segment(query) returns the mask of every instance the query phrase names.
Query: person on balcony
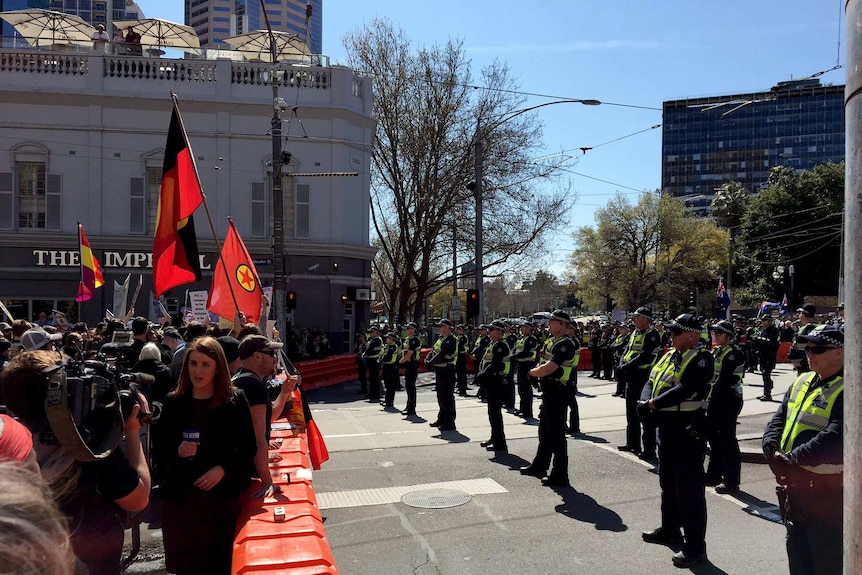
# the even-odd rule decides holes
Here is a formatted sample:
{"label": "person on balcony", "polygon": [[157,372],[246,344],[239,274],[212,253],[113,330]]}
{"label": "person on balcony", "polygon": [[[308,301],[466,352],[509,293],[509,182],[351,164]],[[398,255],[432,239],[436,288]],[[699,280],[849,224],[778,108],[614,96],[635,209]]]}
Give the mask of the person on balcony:
{"label": "person on balcony", "polygon": [[98,24],[95,29],[90,38],[93,40],[93,46],[94,50],[105,50],[108,44],[111,40],[103,24]]}
{"label": "person on balcony", "polygon": [[132,26],[128,26],[125,41],[128,51],[131,55],[142,56],[141,35],[136,32]]}

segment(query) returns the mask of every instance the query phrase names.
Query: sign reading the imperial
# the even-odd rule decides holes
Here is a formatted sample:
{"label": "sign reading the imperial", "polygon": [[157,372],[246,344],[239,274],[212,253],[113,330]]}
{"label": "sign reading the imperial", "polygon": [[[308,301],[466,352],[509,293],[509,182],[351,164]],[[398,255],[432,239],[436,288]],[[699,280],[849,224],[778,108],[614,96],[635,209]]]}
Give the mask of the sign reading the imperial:
{"label": "sign reading the imperial", "polygon": [[[101,262],[102,268],[152,268],[152,254],[148,252],[126,252],[104,251]],[[80,253],[76,250],[33,250],[37,266],[60,267],[76,267],[80,265]],[[201,270],[210,270],[212,265],[206,262],[207,254],[199,255]]]}

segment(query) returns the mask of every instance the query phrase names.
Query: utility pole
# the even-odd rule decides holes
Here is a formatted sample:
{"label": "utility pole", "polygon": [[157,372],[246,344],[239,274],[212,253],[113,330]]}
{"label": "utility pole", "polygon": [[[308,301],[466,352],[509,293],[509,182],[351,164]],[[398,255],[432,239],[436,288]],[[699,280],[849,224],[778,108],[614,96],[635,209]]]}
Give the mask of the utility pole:
{"label": "utility pole", "polygon": [[474,147],[474,180],[473,189],[475,200],[475,288],[478,293],[478,311],[476,319],[476,325],[484,324],[484,306],[483,247],[483,216],[482,193],[483,165],[482,157],[483,151],[481,121],[478,117]]}
{"label": "utility pole", "polygon": [[[845,409],[844,468],[844,574],[857,573],[862,560],[862,489],[862,388],[862,315],[859,308],[862,303],[862,253],[855,234],[842,233],[844,257],[844,274],[845,328],[844,363],[845,391]],[[845,92],[846,144],[844,222],[849,230],[857,230],[862,223],[862,115],[862,32],[859,25],[862,14],[859,0],[847,0],[845,7],[845,33],[847,41],[846,65],[847,74]]]}

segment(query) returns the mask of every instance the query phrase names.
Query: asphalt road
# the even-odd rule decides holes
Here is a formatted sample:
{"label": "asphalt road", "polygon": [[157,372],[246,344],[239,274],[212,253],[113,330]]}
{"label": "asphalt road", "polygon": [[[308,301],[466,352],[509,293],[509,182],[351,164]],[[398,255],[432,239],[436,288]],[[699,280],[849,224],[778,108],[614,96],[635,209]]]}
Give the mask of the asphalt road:
{"label": "asphalt road", "polygon": [[[520,475],[516,469],[530,462],[536,450],[536,422],[504,415],[510,454],[497,460],[477,444],[489,436],[486,405],[474,397],[457,398],[457,432],[441,432],[428,426],[438,412],[431,374],[422,374],[419,383],[418,417],[409,419],[360,397],[357,382],[309,392],[313,414],[326,439],[331,458],[314,476],[314,484],[330,544],[341,575],[601,574],[654,574],[683,572],[670,564],[674,549],[642,543],[640,532],[659,526],[660,493],[657,478],[649,465],[615,448],[623,441],[625,422],[623,400],[612,397],[615,383],[588,378],[581,372],[579,401],[584,435],[568,439],[571,488],[544,488],[537,479]],[[709,562],[689,570],[697,574],[787,574],[783,526],[777,523],[773,477],[765,464],[743,463],[742,494],[736,497],[707,492]],[[759,374],[747,374],[744,393],[747,400],[739,421],[740,444],[755,452],[759,449],[759,434],[778,405],[754,400],[761,392]],[[164,574],[157,514],[151,513],[144,524],[142,553],[129,572]],[[794,379],[788,365],[776,370],[774,397],[780,397]],[[403,408],[406,394],[398,392],[395,405]]]}

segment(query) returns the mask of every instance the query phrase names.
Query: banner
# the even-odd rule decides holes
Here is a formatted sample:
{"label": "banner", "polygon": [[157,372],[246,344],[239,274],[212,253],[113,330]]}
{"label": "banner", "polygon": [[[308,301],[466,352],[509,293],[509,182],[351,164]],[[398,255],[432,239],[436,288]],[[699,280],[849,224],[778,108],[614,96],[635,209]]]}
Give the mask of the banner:
{"label": "banner", "polygon": [[128,274],[122,285],[115,280],[114,285],[113,300],[112,313],[114,317],[122,317],[126,314],[130,280],[130,274]]}
{"label": "banner", "polygon": [[229,227],[228,232],[222,248],[221,255],[214,272],[211,291],[206,308],[224,318],[235,318],[237,308],[244,313],[248,322],[257,323],[261,312],[261,285],[253,262],[232,220],[228,217]]}
{"label": "banner", "polygon": [[198,291],[188,291],[191,306],[191,315],[193,320],[202,323],[206,321],[208,314],[206,306],[208,297],[208,293],[205,289]]}

